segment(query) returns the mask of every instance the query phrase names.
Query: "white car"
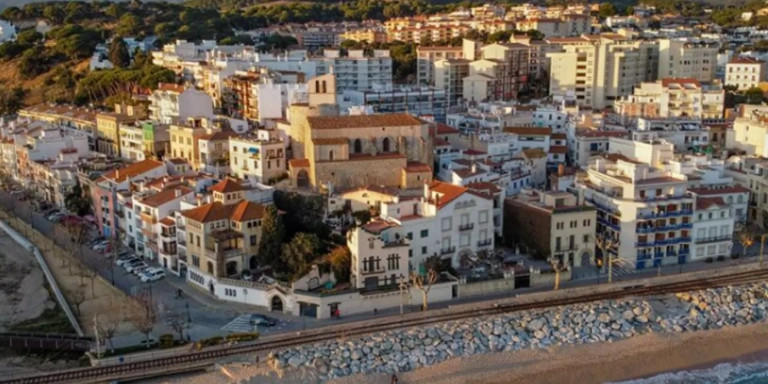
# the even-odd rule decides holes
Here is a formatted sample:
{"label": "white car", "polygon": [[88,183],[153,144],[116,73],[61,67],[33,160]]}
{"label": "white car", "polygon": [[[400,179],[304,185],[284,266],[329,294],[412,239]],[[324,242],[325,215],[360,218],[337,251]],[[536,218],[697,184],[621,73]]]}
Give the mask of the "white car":
{"label": "white car", "polygon": [[147,264],[141,260],[137,260],[124,264],[124,267],[127,273],[132,273],[134,269],[145,266],[147,266]]}
{"label": "white car", "polygon": [[118,257],[118,258],[115,263],[116,263],[117,266],[121,266],[125,264],[134,260],[139,260],[137,257],[133,256],[128,256],[124,258],[122,257]]}
{"label": "white car", "polygon": [[141,278],[140,278],[142,282],[156,281],[161,279],[165,277],[165,271],[159,268],[150,268],[142,273]]}

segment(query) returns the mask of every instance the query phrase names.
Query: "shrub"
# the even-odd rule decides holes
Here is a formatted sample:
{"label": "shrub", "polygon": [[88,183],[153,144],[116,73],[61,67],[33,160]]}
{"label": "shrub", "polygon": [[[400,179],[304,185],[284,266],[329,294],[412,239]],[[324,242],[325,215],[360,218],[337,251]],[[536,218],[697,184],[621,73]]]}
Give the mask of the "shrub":
{"label": "shrub", "polygon": [[160,348],[172,348],[175,344],[174,340],[174,336],[170,334],[164,334],[159,337],[159,344]]}
{"label": "shrub", "polygon": [[705,260],[706,263],[713,263],[713,261],[714,261],[712,257],[707,257]]}
{"label": "shrub", "polygon": [[252,332],[250,333],[236,333],[230,334],[226,336],[226,340],[229,341],[241,342],[257,340],[259,338],[260,334],[257,332]]}
{"label": "shrub", "polygon": [[719,262],[724,261],[725,259],[725,257],[721,255],[722,256],[719,256],[715,259]]}
{"label": "shrub", "polygon": [[738,254],[732,254],[731,257],[733,259],[737,259],[741,256]]}

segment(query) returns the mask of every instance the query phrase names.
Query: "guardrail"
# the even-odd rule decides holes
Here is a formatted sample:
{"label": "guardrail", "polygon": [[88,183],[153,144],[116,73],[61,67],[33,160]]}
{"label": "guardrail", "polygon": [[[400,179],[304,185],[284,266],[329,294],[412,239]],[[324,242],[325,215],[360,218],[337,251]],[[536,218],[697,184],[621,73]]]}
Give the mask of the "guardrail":
{"label": "guardrail", "polygon": [[61,334],[29,333],[0,333],[0,345],[12,348],[35,349],[47,349],[81,351],[90,351],[93,342],[93,338],[75,335]]}
{"label": "guardrail", "polygon": [[33,253],[50,286],[59,305],[61,307],[73,328],[80,337],[85,335],[67,301],[60,289],[43,256],[35,246],[4,221],[0,220],[0,228],[19,244]]}

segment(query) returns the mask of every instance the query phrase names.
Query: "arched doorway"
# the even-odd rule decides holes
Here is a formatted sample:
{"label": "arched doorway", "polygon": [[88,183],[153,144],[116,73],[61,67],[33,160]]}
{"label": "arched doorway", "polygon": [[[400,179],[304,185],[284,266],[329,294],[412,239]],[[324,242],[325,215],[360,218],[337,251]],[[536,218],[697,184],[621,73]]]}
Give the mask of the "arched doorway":
{"label": "arched doorway", "polygon": [[273,296],[271,300],[271,311],[276,312],[282,312],[283,310],[283,303],[282,299],[278,296]]}
{"label": "arched doorway", "polygon": [[360,139],[355,139],[353,145],[353,149],[354,153],[362,153],[362,143]]}
{"label": "arched doorway", "polygon": [[335,151],[331,150],[329,152],[329,160],[332,161],[334,160],[334,152]]}
{"label": "arched doorway", "polygon": [[307,171],[302,169],[298,172],[297,177],[297,181],[296,181],[298,189],[299,188],[308,188],[309,186],[309,178],[308,173]]}
{"label": "arched doorway", "polygon": [[391,150],[391,143],[389,138],[387,137],[388,138],[384,138],[382,142],[382,151],[385,152],[390,152]]}
{"label": "arched doorway", "polygon": [[207,267],[208,271],[207,272],[212,275],[215,275],[215,271],[214,268],[213,263],[209,261],[208,263],[207,261]]}
{"label": "arched doorway", "polygon": [[257,257],[254,255],[249,258],[249,269],[254,270],[258,268],[258,266]]}
{"label": "arched doorway", "polygon": [[238,273],[237,268],[237,262],[233,261],[231,261],[226,263],[226,275],[229,276],[233,276],[237,274]]}

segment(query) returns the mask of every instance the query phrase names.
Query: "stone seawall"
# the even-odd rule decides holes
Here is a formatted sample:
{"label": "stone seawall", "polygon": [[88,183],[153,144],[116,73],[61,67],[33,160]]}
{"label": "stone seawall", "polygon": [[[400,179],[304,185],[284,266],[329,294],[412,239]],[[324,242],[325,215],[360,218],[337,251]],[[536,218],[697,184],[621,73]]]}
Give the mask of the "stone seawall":
{"label": "stone seawall", "polygon": [[271,356],[276,367],[312,368],[322,380],[360,373],[391,373],[407,371],[441,362],[451,358],[496,352],[543,348],[557,345],[607,342],[629,338],[646,333],[683,333],[765,321],[768,305],[768,282],[737,287],[729,287],[691,292],[648,299],[631,299],[580,304],[543,310],[463,320],[404,330],[390,331],[379,334],[345,340],[334,340],[281,351]]}

